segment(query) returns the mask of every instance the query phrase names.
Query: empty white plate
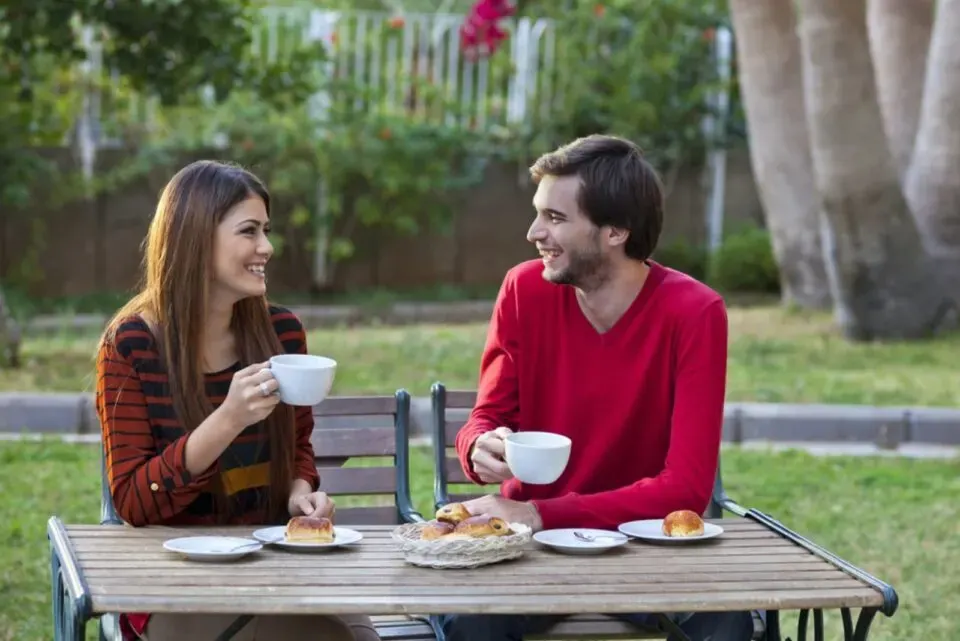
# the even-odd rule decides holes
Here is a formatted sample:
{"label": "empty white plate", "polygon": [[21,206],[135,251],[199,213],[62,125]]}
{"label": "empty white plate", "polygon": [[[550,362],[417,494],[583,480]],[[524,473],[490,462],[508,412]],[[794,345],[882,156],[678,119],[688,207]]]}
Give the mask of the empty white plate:
{"label": "empty white plate", "polygon": [[261,542],[249,538],[218,536],[194,536],[171,539],[164,542],[163,546],[166,550],[176,553],[189,560],[218,562],[235,560],[254,552],[261,550],[264,546]]}
{"label": "empty white plate", "polygon": [[334,542],[325,543],[294,541],[286,541],[284,535],[286,526],[275,526],[256,530],[253,534],[254,538],[264,543],[271,544],[293,549],[310,550],[320,551],[349,545],[360,541],[363,537],[362,533],[348,528],[334,526]]}
{"label": "empty white plate", "polygon": [[723,533],[723,529],[719,526],[711,523],[704,522],[704,533],[698,536],[676,537],[671,537],[663,534],[662,529],[663,519],[651,519],[634,521],[621,524],[617,530],[629,536],[645,540],[668,543],[690,543],[713,538]]}
{"label": "empty white plate", "polygon": [[598,554],[627,543],[629,538],[615,531],[585,528],[570,528],[538,531],[533,537],[537,542],[563,553],[583,555]]}

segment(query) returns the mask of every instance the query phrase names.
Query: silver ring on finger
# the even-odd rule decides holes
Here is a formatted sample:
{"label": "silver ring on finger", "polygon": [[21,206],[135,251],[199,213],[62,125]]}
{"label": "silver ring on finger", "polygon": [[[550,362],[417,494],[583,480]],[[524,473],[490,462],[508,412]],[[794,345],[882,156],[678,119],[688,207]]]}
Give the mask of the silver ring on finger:
{"label": "silver ring on finger", "polygon": [[267,387],[265,381],[259,383],[259,387],[262,397],[266,397],[270,396],[271,392],[270,391]]}

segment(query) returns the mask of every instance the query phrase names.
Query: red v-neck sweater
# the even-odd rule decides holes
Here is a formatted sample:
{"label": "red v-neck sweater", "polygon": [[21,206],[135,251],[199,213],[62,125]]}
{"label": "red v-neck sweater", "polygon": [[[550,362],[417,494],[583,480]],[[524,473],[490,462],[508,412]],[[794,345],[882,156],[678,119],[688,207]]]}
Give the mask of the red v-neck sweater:
{"label": "red v-neck sweater", "polygon": [[470,448],[479,435],[500,425],[516,430],[546,430],[568,435],[573,443],[569,464],[560,478],[551,485],[532,485],[510,479],[501,484],[501,494],[508,498],[534,502],[546,529],[569,527],[613,528],[632,519],[661,518],[673,510],[688,509],[701,513],[707,508],[713,487],[722,429],[728,339],[726,310],[722,298],[707,286],[679,272],[649,260],[651,269],[641,292],[617,323],[605,333],[598,333],[582,313],[573,288],[543,281],[541,260],[524,262],[508,272],[498,294],[481,363],[477,404],[455,442],[463,469],[474,482],[481,483],[469,463]]}

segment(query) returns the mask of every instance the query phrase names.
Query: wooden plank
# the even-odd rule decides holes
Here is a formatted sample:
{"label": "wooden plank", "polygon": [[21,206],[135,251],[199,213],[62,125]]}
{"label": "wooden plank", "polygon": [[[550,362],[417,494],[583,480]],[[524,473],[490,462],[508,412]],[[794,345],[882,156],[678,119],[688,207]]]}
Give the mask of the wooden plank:
{"label": "wooden plank", "polygon": [[316,458],[336,457],[391,456],[396,453],[396,441],[395,432],[392,427],[367,427],[363,428],[331,429],[315,429],[312,434],[311,440]]}
{"label": "wooden plank", "polygon": [[362,507],[336,507],[336,523],[346,527],[372,525],[390,525],[397,524],[399,518],[396,506],[366,506]]}
{"label": "wooden plank", "polygon": [[318,405],[313,406],[314,417],[333,416],[380,415],[388,415],[393,416],[397,410],[397,402],[394,396],[332,396],[327,398]]}
{"label": "wooden plank", "polygon": [[449,447],[454,447],[457,435],[461,429],[465,424],[465,420],[451,419],[446,419],[444,428],[446,445]]}
{"label": "wooden plank", "polygon": [[[775,583],[779,586],[784,585],[776,572],[700,572],[695,568],[667,576],[660,567],[657,572],[621,572],[605,573],[601,576],[582,576],[574,578],[567,574],[555,573],[549,574],[529,573],[517,578],[517,584],[539,590],[539,586],[562,586],[569,588],[573,582],[577,587],[604,588],[613,579],[624,585],[641,582],[647,585],[665,585],[668,591],[672,585],[707,583],[721,588],[728,584],[744,584]],[[99,573],[89,575],[96,578],[98,587],[111,586],[134,586],[145,585],[161,587],[219,586],[227,579],[232,586],[255,586],[274,585],[278,580],[276,573],[265,570],[249,571],[245,568],[242,572],[229,573],[212,571],[193,571],[189,569],[178,569],[175,574],[159,576],[147,576],[131,581],[131,577]],[[345,587],[355,586],[358,573],[353,571],[330,572],[326,567],[322,573],[311,567],[285,570],[282,579],[298,586],[306,585],[332,587],[338,586]],[[830,569],[819,568],[790,574],[798,581],[819,584],[823,587],[834,587],[837,582],[856,585],[855,580]],[[363,585],[380,587],[395,585],[397,578],[380,572],[363,577]],[[449,579],[441,573],[437,576],[425,576],[418,580],[418,587],[431,588],[449,588]]]}
{"label": "wooden plank", "polygon": [[[825,572],[835,572],[833,568],[824,569],[824,563],[812,558],[806,561],[789,563],[772,563],[753,567],[743,571],[731,570],[728,565],[700,564],[694,567],[675,568],[667,565],[644,566],[640,572],[619,567],[603,573],[602,579],[595,574],[587,575],[599,581],[611,578],[620,581],[633,576],[637,580],[645,580],[675,570],[671,575],[682,581],[688,577],[698,578],[722,573],[739,580],[748,580],[758,577],[775,577],[788,571],[793,576],[819,575]],[[219,566],[199,568],[190,564],[177,567],[176,575],[168,578],[175,582],[179,576],[184,578],[228,575],[233,576],[239,575],[234,570]],[[136,574],[132,569],[113,567],[85,567],[85,575],[92,580],[105,581],[128,581],[125,574]],[[366,569],[359,567],[342,569],[325,567],[325,578],[331,581],[356,581],[357,574],[363,574]],[[265,567],[256,566],[243,568],[243,576],[271,578],[275,575],[276,569]],[[309,564],[285,569],[285,576],[315,575],[317,569],[312,565]],[[569,576],[553,569],[554,574],[537,573],[538,579],[544,581],[563,580]],[[383,572],[377,572],[376,576],[384,578]]]}
{"label": "wooden plank", "polygon": [[445,464],[448,484],[455,483],[466,483],[473,484],[473,482],[466,477],[458,458],[449,457],[445,459]]}
{"label": "wooden plank", "polygon": [[313,589],[292,597],[256,590],[249,594],[222,596],[219,591],[205,590],[196,595],[175,594],[161,596],[92,594],[92,612],[151,612],[214,611],[223,613],[274,614],[401,614],[409,612],[431,612],[509,614],[596,613],[686,611],[691,612],[766,609],[800,609],[881,606],[883,599],[879,592],[866,587],[811,591],[807,589],[745,591],[741,592],[651,593],[638,600],[635,595],[624,595],[619,585],[598,594],[579,594],[575,589],[562,594],[548,596],[524,594],[506,600],[499,592],[499,586],[486,588],[487,592],[467,595],[448,594],[436,595],[421,595],[413,584],[391,589],[387,594],[348,595],[337,592],[322,594]]}
{"label": "wooden plank", "polygon": [[446,398],[445,409],[471,409],[476,405],[477,394],[477,390],[451,390],[447,389],[445,393]]}
{"label": "wooden plank", "polygon": [[320,489],[332,495],[355,495],[394,494],[397,486],[396,469],[391,467],[358,467],[344,468],[318,467],[321,480]]}

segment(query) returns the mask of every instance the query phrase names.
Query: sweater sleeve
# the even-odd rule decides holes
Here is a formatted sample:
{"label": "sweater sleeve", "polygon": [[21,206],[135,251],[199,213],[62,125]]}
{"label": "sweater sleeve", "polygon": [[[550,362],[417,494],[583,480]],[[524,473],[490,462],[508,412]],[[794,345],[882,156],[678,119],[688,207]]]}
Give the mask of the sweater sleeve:
{"label": "sweater sleeve", "polygon": [[100,348],[97,359],[96,409],[99,417],[106,456],[106,466],[111,496],[118,515],[132,526],[160,524],[182,511],[195,500],[217,470],[216,463],[199,475],[194,476],[186,469],[185,448],[189,434],[180,437],[158,452],[148,418],[148,408],[137,371],[133,365],[130,350],[126,348],[119,332],[116,346],[107,343]]}
{"label": "sweater sleeve", "polygon": [[[315,425],[312,407],[300,406],[294,408],[296,433],[294,463],[294,476],[309,483],[314,492],[320,487],[320,480],[315,461],[315,453],[312,443],[312,437]],[[286,353],[308,354],[306,333],[301,321],[293,312],[282,307],[274,306],[271,309],[271,316],[274,328]]]}
{"label": "sweater sleeve", "polygon": [[483,484],[472,468],[470,454],[473,444],[479,436],[500,426],[516,429],[519,413],[518,379],[517,366],[519,357],[518,322],[515,276],[509,272],[501,287],[495,302],[485,345],[481,357],[477,401],[467,421],[458,433],[455,444],[460,462],[466,476],[475,483]]}
{"label": "sweater sleeve", "polygon": [[702,514],[708,506],[714,483],[721,439],[726,383],[728,336],[727,314],[722,299],[718,299],[678,329],[673,405],[668,452],[662,473],[621,488],[592,494],[570,493],[560,497],[533,501],[539,512],[545,529],[569,527],[592,527],[615,529],[619,524],[638,519],[661,518],[672,511],[686,509]]}

